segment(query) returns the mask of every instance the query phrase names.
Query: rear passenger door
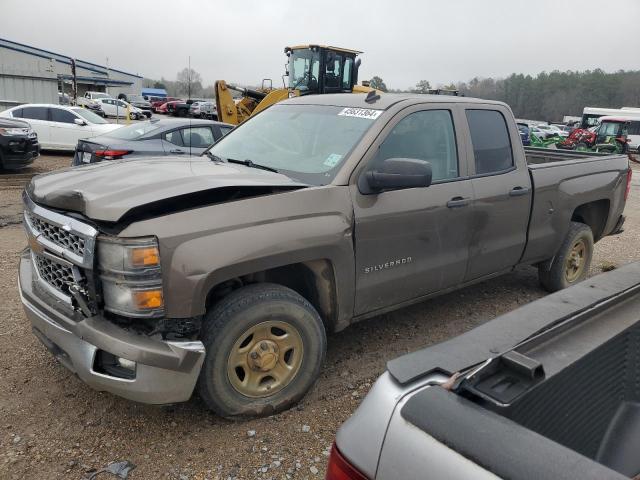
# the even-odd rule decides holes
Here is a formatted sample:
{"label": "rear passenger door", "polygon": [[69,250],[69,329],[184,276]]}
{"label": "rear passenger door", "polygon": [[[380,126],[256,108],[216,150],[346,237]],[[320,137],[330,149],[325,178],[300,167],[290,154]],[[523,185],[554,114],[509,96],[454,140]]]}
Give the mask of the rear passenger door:
{"label": "rear passenger door", "polygon": [[474,197],[472,224],[472,239],[469,251],[469,261],[465,280],[471,280],[506,269],[517,264],[525,248],[532,195],[530,177],[524,158],[518,159],[523,164],[515,164],[514,146],[519,146],[520,138],[514,122],[506,120],[512,118],[508,109],[494,105],[480,106],[466,109],[465,114],[472,144],[470,164]]}

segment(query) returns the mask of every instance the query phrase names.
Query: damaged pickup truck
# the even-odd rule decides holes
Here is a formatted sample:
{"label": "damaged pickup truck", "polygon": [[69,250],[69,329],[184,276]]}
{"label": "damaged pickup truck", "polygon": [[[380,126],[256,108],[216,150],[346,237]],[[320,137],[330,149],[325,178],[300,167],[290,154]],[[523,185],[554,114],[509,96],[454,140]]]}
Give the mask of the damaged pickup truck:
{"label": "damaged pickup truck", "polygon": [[196,388],[208,406],[223,416],[266,415],[285,409],[300,399],[315,382],[325,355],[327,331],[339,331],[354,322],[510,271],[519,264],[537,265],[542,285],[553,292],[584,279],[589,268],[594,242],[621,231],[631,176],[627,156],[523,150],[513,114],[504,103],[442,96],[341,94],[292,98],[268,109],[241,125],[200,157],[107,162],[35,177],[24,191],[24,222],[30,246],[21,257],[19,279],[23,304],[35,334],[63,364],[91,386],[137,401],[159,404],[186,401]]}

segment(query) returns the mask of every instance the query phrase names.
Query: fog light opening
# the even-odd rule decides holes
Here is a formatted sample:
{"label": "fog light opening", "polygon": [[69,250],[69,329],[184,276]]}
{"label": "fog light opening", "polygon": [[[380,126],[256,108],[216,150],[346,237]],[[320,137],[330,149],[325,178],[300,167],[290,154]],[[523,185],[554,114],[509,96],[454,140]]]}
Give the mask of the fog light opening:
{"label": "fog light opening", "polygon": [[101,374],[129,380],[136,378],[136,369],[137,365],[135,361],[123,358],[102,350],[98,350],[95,357],[94,364],[94,371]]}

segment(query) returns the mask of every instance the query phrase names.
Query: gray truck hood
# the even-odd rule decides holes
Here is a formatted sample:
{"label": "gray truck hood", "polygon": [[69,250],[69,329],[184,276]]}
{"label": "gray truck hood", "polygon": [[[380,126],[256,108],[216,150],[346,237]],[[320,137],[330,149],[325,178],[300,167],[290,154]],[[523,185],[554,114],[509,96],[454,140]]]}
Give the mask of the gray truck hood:
{"label": "gray truck hood", "polygon": [[74,211],[96,221],[117,222],[133,212],[141,216],[165,213],[252,196],[263,195],[309,186],[295,181],[284,175],[241,165],[214,162],[205,157],[190,158],[159,157],[135,160],[107,161],[37,176],[33,178],[27,187],[27,192],[32,200],[37,204],[67,211]]}

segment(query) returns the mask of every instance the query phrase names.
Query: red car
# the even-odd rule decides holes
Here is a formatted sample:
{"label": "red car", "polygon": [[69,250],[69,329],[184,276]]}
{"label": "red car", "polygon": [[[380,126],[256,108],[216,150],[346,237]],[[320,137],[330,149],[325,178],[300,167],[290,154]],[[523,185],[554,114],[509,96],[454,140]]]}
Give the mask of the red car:
{"label": "red car", "polygon": [[156,113],[173,113],[175,105],[177,104],[184,103],[184,101],[182,100],[177,100],[173,99],[175,100],[168,101],[164,103],[156,108]]}
{"label": "red car", "polygon": [[182,100],[172,97],[168,97],[162,99],[156,100],[151,102],[151,106],[152,110],[156,113],[166,113],[166,109],[164,110],[161,109],[166,103],[176,101],[180,101]]}

